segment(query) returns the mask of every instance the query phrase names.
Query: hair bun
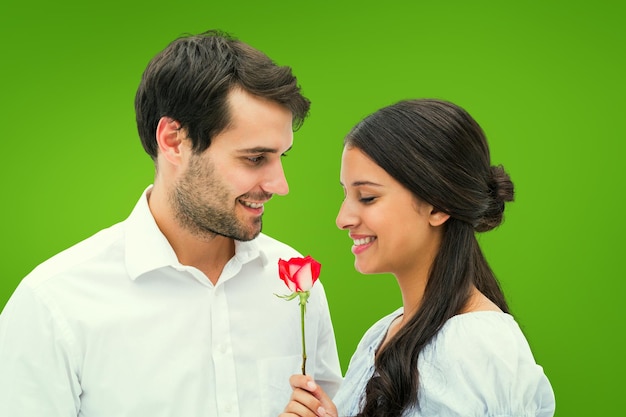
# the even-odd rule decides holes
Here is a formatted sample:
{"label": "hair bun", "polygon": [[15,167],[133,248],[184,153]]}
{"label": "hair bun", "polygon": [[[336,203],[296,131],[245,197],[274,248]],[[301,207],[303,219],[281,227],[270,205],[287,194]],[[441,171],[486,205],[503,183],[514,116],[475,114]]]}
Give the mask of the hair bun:
{"label": "hair bun", "polygon": [[504,202],[509,202],[514,200],[514,186],[509,176],[502,165],[491,166],[491,177],[489,183],[489,189],[495,199]]}
{"label": "hair bun", "polygon": [[475,227],[476,232],[483,232],[491,230],[498,226],[502,223],[504,210],[505,206],[505,202],[509,202],[514,200],[514,186],[509,176],[501,165],[490,167],[490,177],[488,181],[489,202],[485,211]]}

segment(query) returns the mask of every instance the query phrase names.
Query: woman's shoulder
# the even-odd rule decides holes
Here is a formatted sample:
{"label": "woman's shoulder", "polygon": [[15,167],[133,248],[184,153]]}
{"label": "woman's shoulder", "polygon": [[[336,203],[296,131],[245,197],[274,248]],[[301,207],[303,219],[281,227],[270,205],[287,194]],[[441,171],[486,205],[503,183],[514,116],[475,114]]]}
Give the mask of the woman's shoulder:
{"label": "woman's shoulder", "polygon": [[461,359],[471,356],[484,357],[495,352],[514,354],[532,355],[528,344],[524,335],[515,319],[509,314],[497,311],[474,311],[453,316],[444,324],[429,346],[436,354],[454,360],[458,355]]}
{"label": "woman's shoulder", "polygon": [[445,334],[459,332],[480,333],[485,332],[506,330],[516,332],[521,332],[519,325],[512,315],[501,311],[489,310],[481,310],[463,313],[456,315],[447,320],[441,329],[440,333]]}
{"label": "woman's shoulder", "polygon": [[518,324],[511,315],[496,311],[476,311],[455,316],[447,321],[429,345],[425,347],[420,356],[420,372],[424,389],[424,394],[428,396],[431,404],[436,404],[443,409],[461,407],[478,410],[487,407],[490,411],[497,410],[503,413],[526,413],[521,415],[551,416],[554,409],[554,395],[550,384],[543,371],[542,367],[536,364],[529,346]]}

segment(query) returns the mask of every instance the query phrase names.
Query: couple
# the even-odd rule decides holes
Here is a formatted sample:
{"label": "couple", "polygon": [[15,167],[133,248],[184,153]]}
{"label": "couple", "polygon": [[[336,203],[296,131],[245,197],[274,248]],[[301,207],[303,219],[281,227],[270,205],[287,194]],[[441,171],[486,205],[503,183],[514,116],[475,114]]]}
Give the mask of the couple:
{"label": "couple", "polygon": [[501,224],[505,202],[513,199],[513,185],[502,167],[491,167],[488,147],[481,129],[463,109],[442,100],[406,100],[379,110],[358,124],[345,138],[341,174],[345,197],[337,217],[337,226],[351,234],[356,267],[361,273],[394,273],[402,292],[403,307],[377,322],[362,339],[344,379],[341,374],[329,312],[321,282],[312,288],[306,314],[308,375],[298,375],[301,350],[299,338],[285,338],[284,334],[299,334],[300,322],[291,305],[273,296],[284,291],[276,261],[301,256],[296,250],[261,233],[261,220],[266,200],[289,192],[280,159],[292,146],[294,130],[305,120],[310,107],[289,67],[278,66],[261,52],[217,30],[177,39],[151,61],[144,73],[135,100],[137,123],[142,144],[155,163],[155,178],[126,220],[102,231],[38,266],[22,281],[0,315],[0,416],[111,416],[122,417],[283,416],[482,416],[489,415],[552,416],[554,408],[552,389],[507,308],[504,297],[476,241],[475,233],[487,231]]}

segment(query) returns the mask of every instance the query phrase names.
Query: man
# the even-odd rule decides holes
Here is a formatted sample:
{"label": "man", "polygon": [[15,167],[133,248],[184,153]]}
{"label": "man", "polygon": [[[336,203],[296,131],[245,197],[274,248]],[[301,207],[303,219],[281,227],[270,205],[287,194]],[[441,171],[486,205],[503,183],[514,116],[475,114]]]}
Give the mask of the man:
{"label": "man", "polygon": [[[150,62],[143,75],[135,100],[138,129],[144,148],[156,164],[154,184],[147,188],[128,218],[42,263],[21,282],[0,316],[0,415],[10,417],[110,416],[120,417],[277,416],[290,398],[289,376],[298,372],[301,364],[300,316],[298,307],[275,296],[288,292],[278,275],[277,260],[300,256],[297,251],[261,233],[263,206],[274,194],[283,195],[289,192],[280,157],[292,147],[294,126],[301,125],[310,107],[289,67],[277,66],[264,54],[224,33],[212,31],[177,39]],[[334,336],[323,287],[320,282],[312,288],[306,316],[308,371],[328,393],[336,392],[341,378]]]}

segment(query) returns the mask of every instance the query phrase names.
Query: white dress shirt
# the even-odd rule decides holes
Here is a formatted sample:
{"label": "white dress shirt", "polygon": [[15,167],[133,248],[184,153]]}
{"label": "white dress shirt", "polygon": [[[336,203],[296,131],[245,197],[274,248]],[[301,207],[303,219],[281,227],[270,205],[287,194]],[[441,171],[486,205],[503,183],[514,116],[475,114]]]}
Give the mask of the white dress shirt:
{"label": "white dress shirt", "polygon": [[[173,250],[152,217],[147,204],[147,188],[128,219],[98,233],[41,264],[22,281],[0,315],[0,417],[197,417],[234,416],[249,417],[278,416],[288,402],[291,392],[288,380],[291,375],[300,372],[302,350],[300,312],[297,299],[288,302],[274,295],[290,293],[278,276],[277,260],[301,255],[293,249],[263,234],[249,242],[236,242],[236,255],[226,264],[216,286],[198,269],[180,264]],[[307,371],[330,394],[336,392],[342,379],[332,325],[322,284],[318,281],[312,289],[306,313]]]}
{"label": "white dress shirt", "polygon": [[[418,358],[419,386],[418,397],[420,407],[414,406],[404,413],[404,417],[553,417],[555,410],[555,402],[553,390],[541,366],[536,364],[528,344],[518,325],[511,315],[493,311],[478,311],[459,315],[449,319],[431,341],[424,348]],[[404,311],[400,309],[378,321],[366,332],[350,362],[343,385],[334,399],[340,416],[354,416],[361,409],[366,385],[375,372],[374,362],[376,351],[382,342],[392,321]]]}

